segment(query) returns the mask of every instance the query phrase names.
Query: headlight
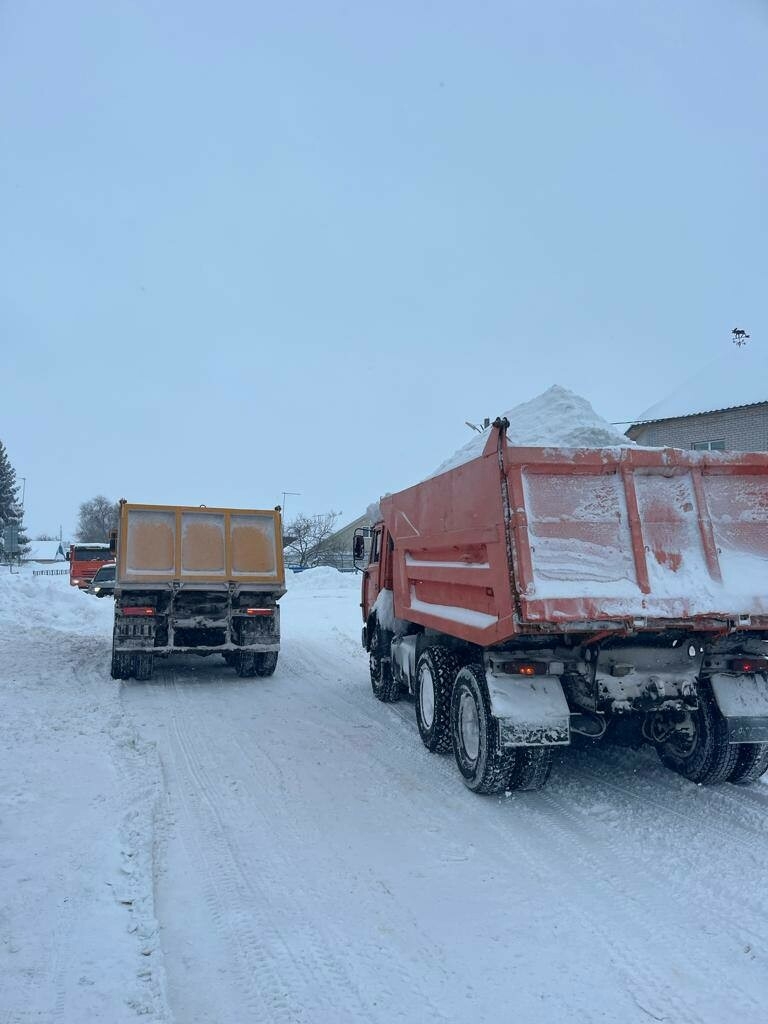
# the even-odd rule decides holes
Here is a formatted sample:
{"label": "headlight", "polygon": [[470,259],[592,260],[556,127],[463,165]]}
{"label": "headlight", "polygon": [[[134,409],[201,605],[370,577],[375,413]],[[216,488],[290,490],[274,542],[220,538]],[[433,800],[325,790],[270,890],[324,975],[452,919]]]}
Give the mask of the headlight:
{"label": "headlight", "polygon": [[100,592],[102,588],[97,586],[94,588],[95,593],[99,593]]}

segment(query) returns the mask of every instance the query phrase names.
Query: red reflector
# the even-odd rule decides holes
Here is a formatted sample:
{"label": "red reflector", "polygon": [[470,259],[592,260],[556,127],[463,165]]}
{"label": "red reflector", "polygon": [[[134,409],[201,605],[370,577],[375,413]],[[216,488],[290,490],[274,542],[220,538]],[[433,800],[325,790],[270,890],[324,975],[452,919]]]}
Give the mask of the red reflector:
{"label": "red reflector", "polygon": [[150,607],[145,607],[126,607],[122,608],[122,614],[126,616],[153,616],[155,613],[154,609]]}
{"label": "red reflector", "polygon": [[768,671],[768,658],[755,657],[757,658],[750,658],[732,659],[730,663],[730,667],[732,671],[742,672],[746,673],[763,672]]}
{"label": "red reflector", "polygon": [[270,608],[246,608],[246,614],[254,616],[268,616],[272,614],[273,610]]}

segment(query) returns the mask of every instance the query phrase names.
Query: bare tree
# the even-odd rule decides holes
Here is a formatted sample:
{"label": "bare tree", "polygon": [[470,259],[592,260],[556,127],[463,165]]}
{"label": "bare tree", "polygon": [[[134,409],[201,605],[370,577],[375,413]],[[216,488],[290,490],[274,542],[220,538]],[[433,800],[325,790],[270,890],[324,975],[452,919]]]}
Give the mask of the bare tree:
{"label": "bare tree", "polygon": [[77,529],[76,533],[77,539],[83,542],[92,542],[107,541],[111,530],[117,528],[119,516],[119,503],[110,500],[102,495],[98,495],[93,498],[82,503],[79,508]]}
{"label": "bare tree", "polygon": [[286,560],[291,564],[306,568],[319,564],[322,559],[323,547],[332,535],[340,513],[333,511],[327,513],[311,516],[301,515],[297,516],[285,526],[285,535],[287,543],[285,550]]}

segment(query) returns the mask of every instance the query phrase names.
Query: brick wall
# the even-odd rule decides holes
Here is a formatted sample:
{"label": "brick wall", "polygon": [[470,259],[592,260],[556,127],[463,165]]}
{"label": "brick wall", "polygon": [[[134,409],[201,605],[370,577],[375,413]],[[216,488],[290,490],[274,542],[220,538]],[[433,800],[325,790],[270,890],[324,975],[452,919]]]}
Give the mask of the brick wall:
{"label": "brick wall", "polygon": [[694,443],[724,439],[726,449],[742,451],[768,451],[768,402],[762,404],[734,409],[659,421],[630,427],[626,434],[640,445],[657,446],[668,446],[690,449]]}

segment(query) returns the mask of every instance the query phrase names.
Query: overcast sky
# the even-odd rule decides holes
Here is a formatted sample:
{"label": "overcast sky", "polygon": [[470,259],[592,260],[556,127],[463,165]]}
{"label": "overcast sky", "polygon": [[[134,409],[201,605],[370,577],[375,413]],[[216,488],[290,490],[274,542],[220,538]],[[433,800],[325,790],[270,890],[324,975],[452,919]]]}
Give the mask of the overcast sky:
{"label": "overcast sky", "polygon": [[133,501],[270,507],[288,490],[288,513],[339,510],[350,520],[378,494],[414,483],[469,439],[466,421],[494,415],[558,382],[583,394],[607,420],[629,421],[729,345],[730,328],[744,325],[756,344],[766,344],[768,6],[764,0],[502,0],[486,2],[156,2],[0,0],[0,435],[25,486],[29,532],[73,530],[79,502],[99,492]]}

